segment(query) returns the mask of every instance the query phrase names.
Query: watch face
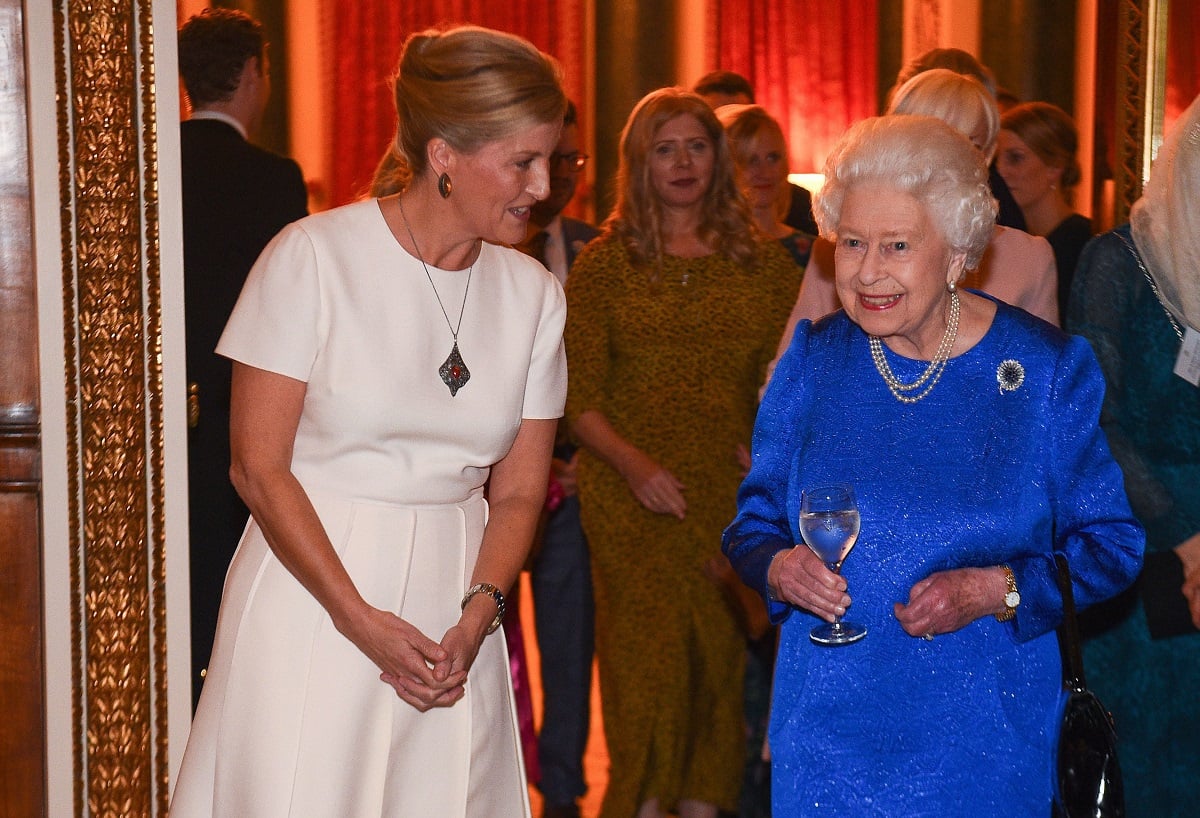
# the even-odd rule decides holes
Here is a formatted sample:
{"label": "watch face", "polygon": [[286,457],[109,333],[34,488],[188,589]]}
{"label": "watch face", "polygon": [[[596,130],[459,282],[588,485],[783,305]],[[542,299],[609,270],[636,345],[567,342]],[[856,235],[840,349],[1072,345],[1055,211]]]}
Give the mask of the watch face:
{"label": "watch face", "polygon": [[1015,591],[1011,591],[1006,594],[1004,599],[1005,605],[1009,608],[1016,608],[1020,603],[1021,598],[1019,593]]}

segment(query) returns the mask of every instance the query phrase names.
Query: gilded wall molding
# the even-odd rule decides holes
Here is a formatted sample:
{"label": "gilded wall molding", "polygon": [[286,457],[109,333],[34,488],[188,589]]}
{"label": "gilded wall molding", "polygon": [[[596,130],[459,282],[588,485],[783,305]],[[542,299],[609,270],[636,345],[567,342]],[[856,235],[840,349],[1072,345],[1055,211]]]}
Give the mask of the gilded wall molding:
{"label": "gilded wall molding", "polygon": [[1127,221],[1131,207],[1141,194],[1144,162],[1143,155],[1145,120],[1147,115],[1145,85],[1147,66],[1148,37],[1151,29],[1147,13],[1150,0],[1121,0],[1120,15],[1118,25],[1115,128],[1114,201],[1114,224],[1121,224]]}
{"label": "gilded wall molding", "polygon": [[168,792],[161,308],[156,104],[152,0],[54,0],[56,109],[61,213],[62,269],[70,540],[74,809],[75,815],[133,816],[166,815]]}

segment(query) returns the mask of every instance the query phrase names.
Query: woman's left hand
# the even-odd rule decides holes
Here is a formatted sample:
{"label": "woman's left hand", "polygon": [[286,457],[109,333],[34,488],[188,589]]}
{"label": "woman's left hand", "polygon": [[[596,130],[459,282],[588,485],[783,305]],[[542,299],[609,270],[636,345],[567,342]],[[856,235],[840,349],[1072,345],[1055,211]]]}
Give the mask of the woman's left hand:
{"label": "woman's left hand", "polygon": [[896,603],[894,609],[897,619],[908,634],[918,637],[930,637],[956,631],[977,619],[997,612],[996,599],[1002,599],[1007,587],[1001,569],[963,568],[937,572],[918,582],[911,588],[908,603]]}
{"label": "woman's left hand", "polygon": [[[446,653],[446,659],[433,665],[433,675],[440,680],[444,680],[452,674],[460,672],[467,673],[471,668],[480,648],[482,638],[472,638],[467,627],[461,622],[449,629],[443,637],[440,644]],[[503,638],[503,634],[499,633],[499,638]],[[486,636],[486,631],[481,635]]]}
{"label": "woman's left hand", "polygon": [[[468,601],[457,623],[447,630],[439,643],[444,652],[444,658],[432,664],[432,672],[435,680],[441,682],[461,676],[465,678],[471,669],[496,614],[496,605],[488,594],[474,594]],[[436,702],[435,706],[450,706],[456,701],[447,699]],[[494,638],[504,639],[504,634],[496,630]]]}

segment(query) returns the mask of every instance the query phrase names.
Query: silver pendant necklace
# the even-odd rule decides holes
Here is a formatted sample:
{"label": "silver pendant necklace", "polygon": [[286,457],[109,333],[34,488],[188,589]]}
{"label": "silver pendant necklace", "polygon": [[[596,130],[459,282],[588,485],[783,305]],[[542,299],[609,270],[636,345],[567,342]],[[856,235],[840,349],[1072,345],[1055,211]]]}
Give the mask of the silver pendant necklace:
{"label": "silver pendant necklace", "polygon": [[[873,361],[877,370],[896,399],[903,403],[910,404],[916,403],[928,395],[940,378],[946,366],[958,332],[960,313],[960,304],[957,290],[950,293],[950,312],[946,330],[934,357],[920,378],[910,383],[904,383],[893,373],[884,355],[882,342],[878,336],[869,335],[869,345]],[[916,395],[908,394],[925,385],[925,389]]]}
{"label": "silver pendant necklace", "polygon": [[450,354],[438,369],[439,376],[449,389],[452,397],[469,381],[471,374],[460,354],[457,342],[458,335],[461,328],[474,265],[470,266],[457,326],[452,324],[430,272],[417,243],[404,209],[402,198],[397,199],[408,235],[437,300],[452,336],[453,344]]}

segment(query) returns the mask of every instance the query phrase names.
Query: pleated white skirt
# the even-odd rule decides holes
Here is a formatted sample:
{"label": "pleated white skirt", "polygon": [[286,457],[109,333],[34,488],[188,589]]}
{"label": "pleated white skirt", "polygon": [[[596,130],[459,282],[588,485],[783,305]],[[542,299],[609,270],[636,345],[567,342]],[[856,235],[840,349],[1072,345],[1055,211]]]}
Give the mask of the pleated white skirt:
{"label": "pleated white skirt", "polygon": [[[214,650],[172,802],[170,816],[337,818],[521,818],[530,814],[503,632],[486,637],[469,675],[464,698],[453,706],[419,713],[379,679],[379,669],[335,629],[325,611],[275,558],[256,523],[251,520],[227,577]],[[459,619],[461,598],[469,584],[488,512],[482,495],[456,505],[406,506],[361,502],[309,492],[326,530],[362,596],[373,606],[395,612],[436,641]]]}

